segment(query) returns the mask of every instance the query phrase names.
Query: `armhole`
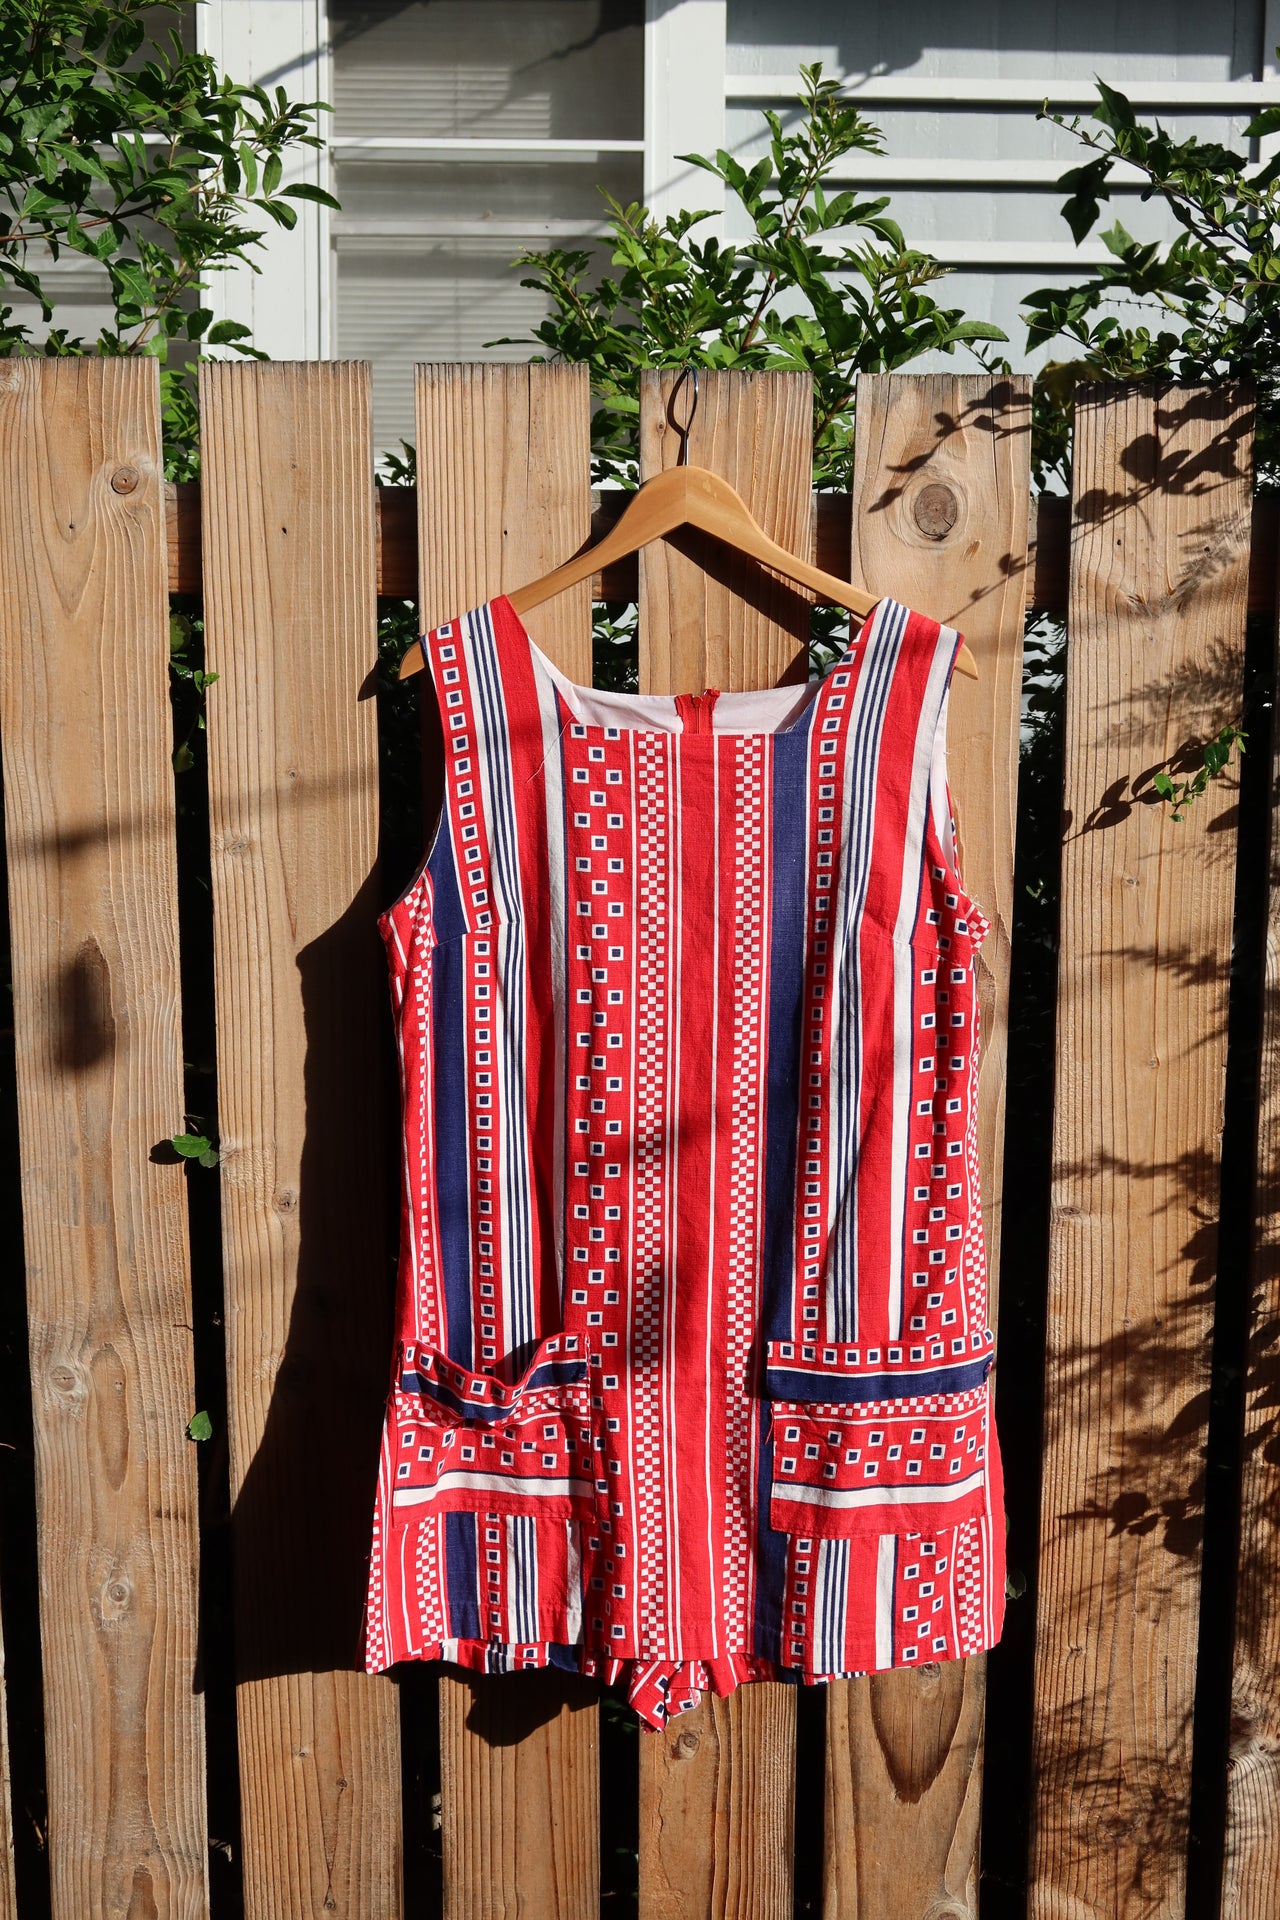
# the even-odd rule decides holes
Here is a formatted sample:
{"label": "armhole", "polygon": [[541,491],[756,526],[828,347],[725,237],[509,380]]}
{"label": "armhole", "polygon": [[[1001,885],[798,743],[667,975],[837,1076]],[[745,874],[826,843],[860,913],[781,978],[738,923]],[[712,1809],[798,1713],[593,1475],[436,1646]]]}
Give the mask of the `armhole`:
{"label": "armhole", "polygon": [[[439,842],[445,819],[447,801],[444,746],[443,719],[427,635],[422,635],[413,643],[421,648],[424,662],[423,677],[431,695],[430,711],[434,721],[431,740],[423,739],[424,793],[427,787],[426,774],[429,752],[433,754],[436,768],[434,783],[438,799],[434,824],[430,829],[424,853],[411,878],[401,893],[383,909],[380,920],[384,920],[413,899],[428,873]],[[423,733],[427,732],[427,722],[424,691]]]}
{"label": "armhole", "polygon": [[[986,916],[967,888],[961,868],[961,847],[948,776],[947,751],[947,731],[950,691],[950,674],[940,704],[934,731],[929,788],[930,842],[940,859],[952,891],[958,895],[964,917],[970,921],[970,934],[975,946],[980,944],[988,928]],[[953,645],[957,652],[961,637],[957,635]]]}

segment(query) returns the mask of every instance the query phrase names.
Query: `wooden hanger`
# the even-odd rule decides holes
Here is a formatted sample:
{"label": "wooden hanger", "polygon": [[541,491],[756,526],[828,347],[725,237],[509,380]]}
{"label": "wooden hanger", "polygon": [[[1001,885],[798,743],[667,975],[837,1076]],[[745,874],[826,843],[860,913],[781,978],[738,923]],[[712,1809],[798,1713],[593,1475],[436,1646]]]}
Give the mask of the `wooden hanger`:
{"label": "wooden hanger", "polygon": [[[695,403],[685,428],[676,428],[682,440],[679,464],[652,477],[638,489],[615,526],[600,542],[549,573],[509,593],[506,597],[519,616],[656,540],[684,526],[694,527],[816,593],[822,602],[838,605],[861,617],[869,616],[879,599],[824,571],[775,543],[757,523],[742,497],[728,482],[705,467],[687,464],[687,440],[697,404],[697,369],[686,369],[693,372]],[[402,662],[399,678],[407,679],[425,665],[420,647],[411,647]],[[956,657],[956,670],[976,679],[978,670],[967,645],[962,645]]]}

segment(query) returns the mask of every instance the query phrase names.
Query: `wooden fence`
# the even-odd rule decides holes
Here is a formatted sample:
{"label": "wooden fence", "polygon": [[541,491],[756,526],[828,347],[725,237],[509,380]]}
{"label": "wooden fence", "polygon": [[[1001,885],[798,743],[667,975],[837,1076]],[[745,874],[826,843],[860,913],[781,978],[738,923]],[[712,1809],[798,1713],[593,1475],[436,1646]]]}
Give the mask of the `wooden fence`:
{"label": "wooden fence", "polygon": [[[1269,939],[1256,1210],[1250,1200],[1258,1007],[1245,934],[1230,995],[1238,845],[1246,896],[1264,887],[1270,780],[1218,779],[1179,824],[1152,782],[1243,711],[1247,609],[1274,621],[1274,518],[1251,502],[1249,399],[1233,391],[1090,388],[1078,407],[1072,502],[1029,519],[1029,391],[1018,379],[898,376],[861,382],[852,501],[811,498],[809,385],[800,375],[705,375],[689,455],[732,479],[779,541],[963,629],[981,672],[952,696],[951,765],[969,884],[994,921],[982,954],[982,1173],[992,1271],[1003,1273],[996,1411],[1010,1475],[1010,1560],[1030,1581],[993,1656],[812,1689],[759,1684],[641,1736],[588,1685],[545,1675],[481,1682],[358,1672],[358,1626],[389,1338],[396,1162],[380,950],[377,594],[415,597],[424,627],[542,571],[589,536],[588,388],[579,369],[434,367],[418,371],[418,494],[373,489],[369,369],[356,364],[205,366],[200,489],[164,488],[154,362],[73,360],[0,364],[0,690],[33,1461],[9,1435],[0,1593],[20,1645],[0,1780],[0,1917],[411,1916],[577,1920],[626,1909],[629,1850],[645,1920],[778,1920],[808,1911],[867,1920],[1274,1915],[1280,1876],[1280,1365],[1278,955]],[[1066,608],[1069,634],[1051,1179],[1005,1117],[1023,632],[1027,607]],[[805,644],[807,607],[722,554],[707,572],[665,545],[603,586],[639,598],[642,687],[773,685]],[[183,914],[168,668],[169,595],[202,594],[207,656],[212,957],[197,900]],[[212,973],[222,1166],[184,1172],[163,1144],[185,1124],[183,986]],[[534,637],[574,680],[592,679],[587,589],[540,608]],[[642,470],[673,462],[662,374],[643,386]],[[202,1451],[185,1432],[225,1349],[225,1419]],[[1035,1182],[1049,1231],[1001,1246]],[[220,1183],[221,1264],[209,1243]]]}

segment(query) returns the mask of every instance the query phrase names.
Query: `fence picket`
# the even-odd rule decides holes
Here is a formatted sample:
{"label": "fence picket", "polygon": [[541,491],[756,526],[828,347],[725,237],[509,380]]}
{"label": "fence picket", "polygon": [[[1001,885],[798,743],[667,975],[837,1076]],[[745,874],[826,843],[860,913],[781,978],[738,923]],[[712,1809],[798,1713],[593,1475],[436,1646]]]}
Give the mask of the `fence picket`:
{"label": "fence picket", "polygon": [[[1280,729],[1272,741],[1269,893],[1257,1125],[1258,1152],[1251,1299],[1245,1374],[1244,1459],[1241,1490],[1233,1681],[1221,1920],[1269,1920],[1280,1875],[1280,1586],[1280,1460],[1276,1458],[1277,1384],[1280,1374]],[[1275,639],[1280,652],[1280,616]]]}
{"label": "fence picket", "polygon": [[208,365],[201,367],[205,605],[208,667],[220,676],[209,698],[210,794],[239,1720],[246,1914],[253,1920],[330,1912],[356,1920],[389,1920],[400,1911],[400,1778],[396,1689],[357,1670],[363,1589],[390,1344],[383,1077],[385,974],[377,936],[377,737],[367,683],[376,655],[369,369],[361,364]]}
{"label": "fence picket", "polygon": [[[421,625],[427,628],[533,578],[572,554],[587,537],[589,518],[589,393],[585,368],[437,365],[417,369],[417,431]],[[494,1920],[520,1911],[554,1920],[595,1920],[599,1902],[598,1711],[591,1686],[551,1674],[441,1680],[441,1768],[446,1920]],[[590,598],[585,584],[536,608],[525,623],[539,647],[576,683],[591,681]]]}
{"label": "fence picket", "polygon": [[[965,881],[992,923],[979,956],[981,1034],[979,1148],[993,1326],[999,1268],[1004,1100],[1025,583],[1021,566],[1008,561],[1027,552],[1031,396],[1026,382],[940,375],[902,381],[892,376],[863,377],[859,384],[853,513],[853,578],[963,631],[979,668],[979,680],[953,680],[948,727],[949,781],[957,810]],[[826,1911],[830,1917],[871,1915],[887,1920],[953,1904],[966,1910],[976,1902],[985,1657],[836,1684],[830,1695],[827,1730]]]}
{"label": "fence picket", "polygon": [[1251,410],[1236,389],[1142,389],[1100,385],[1082,389],[1076,404],[1056,1093],[1035,1721],[1036,1815],[1030,1911],[1035,1917],[1087,1911],[1129,1916],[1182,1913],[1200,1570],[1200,1538],[1235,854],[1235,781],[1217,780],[1179,825],[1151,788],[1154,774],[1240,714],[1249,519]]}
{"label": "fence picket", "polygon": [[[794,1689],[778,1683],[759,1683],[720,1702],[708,1698],[661,1734],[641,1735],[640,1912],[643,1920],[688,1920],[709,1914],[768,1920],[792,1913],[796,1703]],[[798,593],[748,563],[686,536],[688,551],[664,542],[640,551],[640,686],[646,692],[698,691],[710,684],[727,691],[766,686],[807,674],[808,605]],[[681,426],[693,415],[688,445],[689,462],[711,466],[739,490],[768,534],[793,551],[808,554],[811,542],[811,385],[806,375],[700,372],[697,412],[690,382],[674,395],[677,375],[653,373],[641,376],[641,477],[676,464],[680,444],[667,413]],[[727,1359],[745,1381],[750,1371],[745,1352]],[[707,572],[690,556],[697,551],[710,562]]]}
{"label": "fence picket", "polygon": [[202,1703],[195,1687],[197,1620],[196,1463],[184,1429],[193,1412],[191,1309],[183,1170],[155,1150],[183,1126],[167,597],[157,372],[154,360],[10,360],[0,373],[0,668],[24,1225],[36,1457],[52,1905],[55,1920],[101,1920],[130,1911],[193,1920],[207,1911],[207,1874]]}

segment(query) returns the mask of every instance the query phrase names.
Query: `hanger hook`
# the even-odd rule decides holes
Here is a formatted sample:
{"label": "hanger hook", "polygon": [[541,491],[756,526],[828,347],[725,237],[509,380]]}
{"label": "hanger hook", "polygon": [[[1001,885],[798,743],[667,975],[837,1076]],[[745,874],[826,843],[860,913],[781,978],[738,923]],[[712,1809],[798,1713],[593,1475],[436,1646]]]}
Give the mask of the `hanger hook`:
{"label": "hanger hook", "polygon": [[[688,440],[697,413],[699,401],[699,370],[696,366],[686,365],[679,375],[670,395],[667,412],[669,422],[680,439],[680,448],[676,465],[684,468],[689,464],[688,453]],[[681,425],[676,421],[674,414],[677,398],[686,381],[692,377],[693,396],[692,403],[687,420]]]}

